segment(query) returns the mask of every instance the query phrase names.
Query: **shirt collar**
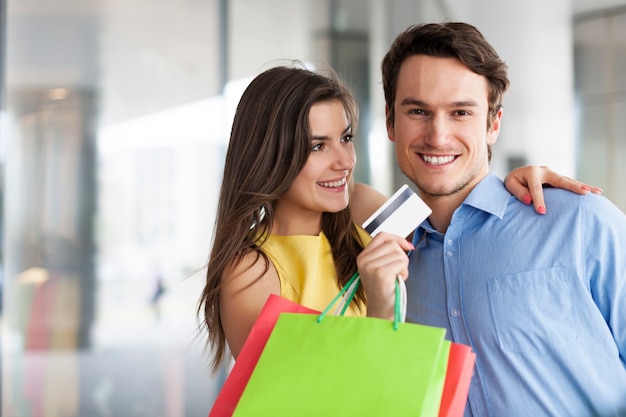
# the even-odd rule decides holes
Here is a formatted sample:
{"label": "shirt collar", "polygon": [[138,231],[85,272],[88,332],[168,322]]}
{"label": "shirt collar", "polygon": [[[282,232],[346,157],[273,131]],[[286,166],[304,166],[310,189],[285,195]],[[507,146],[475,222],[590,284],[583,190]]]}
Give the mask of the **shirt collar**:
{"label": "shirt collar", "polygon": [[506,189],[502,180],[493,173],[489,173],[486,177],[477,184],[462,204],[473,207],[503,219],[511,195]]}
{"label": "shirt collar", "polygon": [[[463,205],[472,207],[498,217],[499,219],[503,219],[511,195],[506,189],[502,180],[491,172],[476,185],[462,204]],[[414,233],[413,244],[418,243],[425,232],[432,233],[438,233],[431,225],[428,219],[425,219]]]}

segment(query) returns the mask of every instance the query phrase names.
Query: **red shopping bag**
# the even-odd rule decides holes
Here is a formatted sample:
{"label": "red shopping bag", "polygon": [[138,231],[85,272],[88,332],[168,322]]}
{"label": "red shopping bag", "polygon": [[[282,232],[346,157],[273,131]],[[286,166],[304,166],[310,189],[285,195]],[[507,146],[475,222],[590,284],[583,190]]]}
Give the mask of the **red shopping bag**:
{"label": "red shopping bag", "polygon": [[467,397],[475,363],[476,356],[469,346],[456,343],[452,343],[450,349],[448,363],[442,396],[441,405],[439,413],[439,417],[459,417],[463,416],[467,401]]}
{"label": "red shopping bag", "polygon": [[320,314],[320,312],[303,306],[279,296],[271,294],[265,304],[245,342],[236,361],[218,395],[209,414],[209,417],[231,417],[256,365],[275,324],[280,314],[284,312],[308,314]]}

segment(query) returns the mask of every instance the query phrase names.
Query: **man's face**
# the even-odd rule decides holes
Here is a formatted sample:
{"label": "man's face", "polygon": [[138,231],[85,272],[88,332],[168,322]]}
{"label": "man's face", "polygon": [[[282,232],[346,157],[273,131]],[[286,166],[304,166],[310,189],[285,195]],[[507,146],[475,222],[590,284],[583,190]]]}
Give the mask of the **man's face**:
{"label": "man's face", "polygon": [[487,145],[495,143],[499,132],[502,110],[500,110],[488,130],[488,87],[486,78],[471,71],[457,59],[433,57],[424,55],[415,55],[406,59],[401,66],[396,87],[395,119],[387,122],[388,137],[395,143],[397,161],[402,172],[416,184],[423,198],[430,200],[455,195],[464,198],[471,190],[488,172],[488,160]]}

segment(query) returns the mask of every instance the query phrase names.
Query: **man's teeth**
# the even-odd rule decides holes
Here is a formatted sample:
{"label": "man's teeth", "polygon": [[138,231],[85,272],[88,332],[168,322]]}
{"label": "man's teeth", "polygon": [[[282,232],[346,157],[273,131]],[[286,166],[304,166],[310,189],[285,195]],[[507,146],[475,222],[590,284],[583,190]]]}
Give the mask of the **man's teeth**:
{"label": "man's teeth", "polygon": [[339,187],[345,184],[346,182],[346,178],[344,178],[342,179],[337,181],[327,182],[319,182],[318,184],[324,187],[332,188]]}
{"label": "man's teeth", "polygon": [[452,156],[436,156],[422,155],[423,160],[428,163],[435,165],[442,165],[451,162],[456,157]]}

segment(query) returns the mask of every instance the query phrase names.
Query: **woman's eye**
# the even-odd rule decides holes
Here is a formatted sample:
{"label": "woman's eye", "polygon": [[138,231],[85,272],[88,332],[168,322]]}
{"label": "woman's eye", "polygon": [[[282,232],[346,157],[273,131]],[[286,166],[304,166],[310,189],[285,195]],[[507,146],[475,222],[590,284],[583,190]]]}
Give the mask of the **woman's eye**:
{"label": "woman's eye", "polygon": [[324,145],[323,143],[317,143],[319,144],[314,144],[312,147],[312,152],[316,152],[322,150],[322,149]]}
{"label": "woman's eye", "polygon": [[353,142],[354,138],[354,136],[352,135],[347,135],[343,137],[342,141],[345,142]]}

